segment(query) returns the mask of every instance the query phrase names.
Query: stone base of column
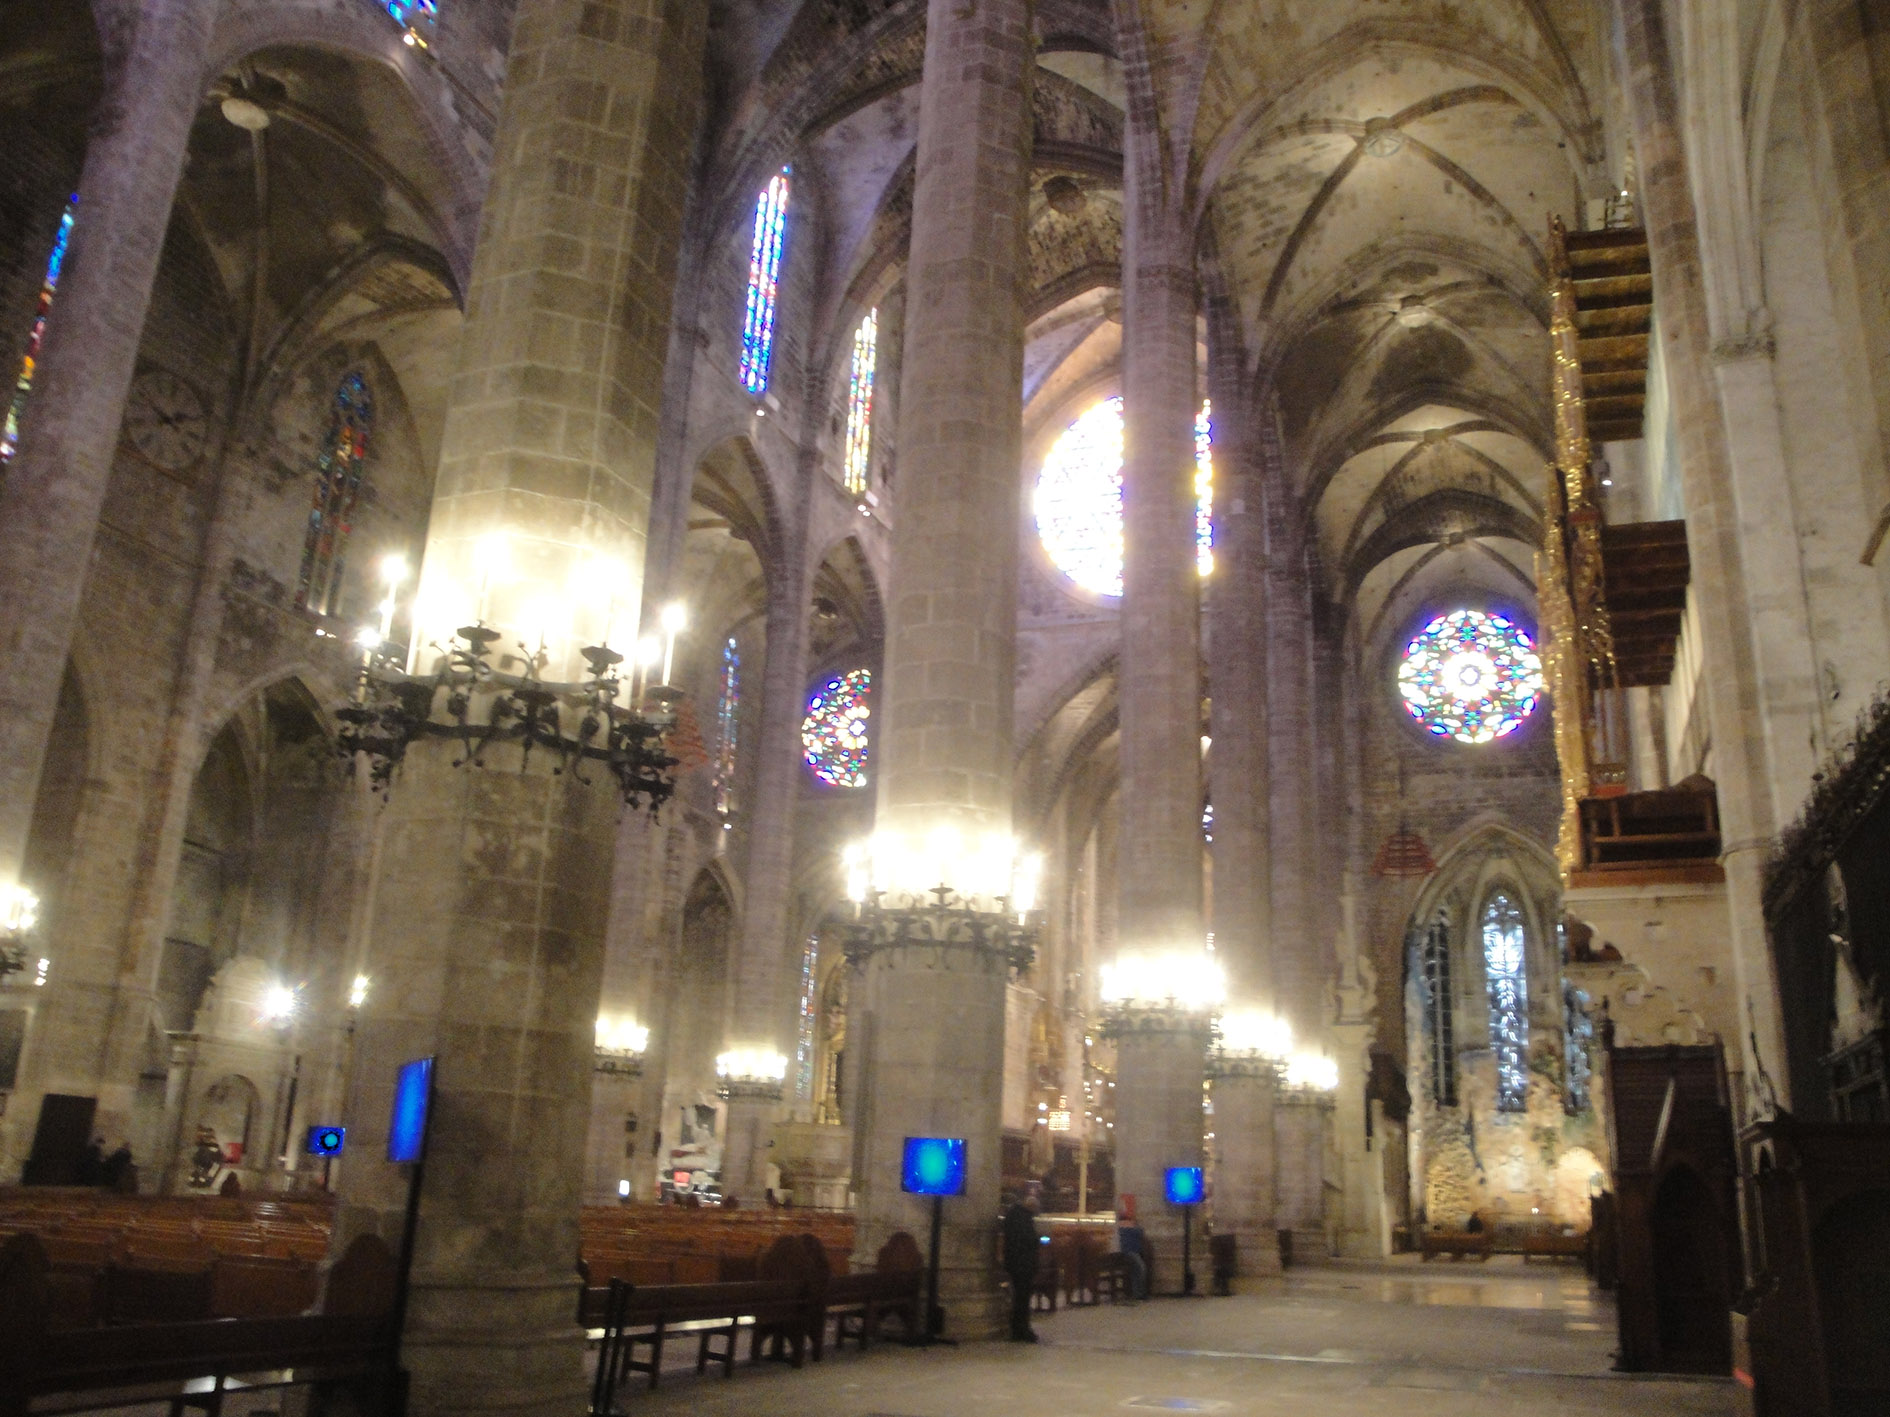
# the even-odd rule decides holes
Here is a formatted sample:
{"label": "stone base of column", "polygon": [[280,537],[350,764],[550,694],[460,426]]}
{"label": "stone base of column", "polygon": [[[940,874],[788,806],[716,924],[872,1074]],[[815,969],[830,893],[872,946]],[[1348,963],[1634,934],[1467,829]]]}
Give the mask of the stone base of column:
{"label": "stone base of column", "polygon": [[584,1410],[590,1396],[584,1376],[585,1334],[575,1323],[578,1278],[526,1280],[498,1269],[469,1279],[463,1272],[446,1281],[415,1270],[402,1357],[412,1383],[408,1411],[417,1414],[491,1414],[495,1417],[569,1417]]}
{"label": "stone base of column", "polygon": [[1275,1276],[1282,1272],[1275,1201],[1275,1065],[1266,1060],[1217,1059],[1210,1066],[1213,1107],[1212,1210],[1215,1233],[1235,1237],[1238,1279]]}
{"label": "stone base of column", "polygon": [[[1130,1006],[1114,1010],[1104,1026],[1117,1043],[1115,1163],[1119,1211],[1133,1195],[1137,1222],[1146,1236],[1151,1254],[1150,1294],[1183,1292],[1184,1211],[1164,1200],[1164,1176],[1169,1168],[1203,1165],[1203,1086],[1211,1023],[1206,1013],[1171,1008]],[[1192,1266],[1198,1291],[1205,1292],[1211,1271],[1202,1216],[1194,1217]]]}
{"label": "stone base of column", "polygon": [[431,737],[412,745],[393,783],[384,821],[381,878],[371,909],[375,948],[366,968],[374,982],[359,1015],[335,1252],[365,1230],[398,1247],[412,1168],[384,1161],[396,1071],[411,1058],[434,1057],[432,1103],[403,1358],[414,1379],[411,1417],[493,1412],[567,1417],[584,1405],[583,1335],[576,1322],[577,1254],[611,863],[621,801],[610,787],[555,773],[556,757],[537,753],[525,764],[504,746],[488,749],[489,767],[453,766],[464,746]]}
{"label": "stone base of column", "polygon": [[972,911],[874,911],[854,930],[848,953],[854,969],[847,1050],[861,1059],[857,1105],[858,1202],[855,1264],[869,1267],[890,1235],[904,1230],[927,1252],[933,1202],[901,1190],[904,1143],[907,1137],[955,1137],[966,1141],[966,1191],[943,1201],[939,1293],[947,1336],[963,1340],[994,1338],[1005,1330],[1007,1302],[1000,1285],[997,1249],[1001,1175],[1001,1114],[1007,985],[1015,957],[1009,948],[983,934]]}
{"label": "stone base of column", "polygon": [[1276,1199],[1278,1228],[1291,1233],[1295,1261],[1330,1257],[1332,1246],[1325,1184],[1327,1137],[1332,1106],[1331,1093],[1289,1088],[1279,1094],[1274,1110],[1274,1139],[1276,1151]]}
{"label": "stone base of column", "polygon": [[730,1081],[719,1090],[727,1103],[721,1186],[725,1198],[736,1197],[745,1208],[765,1207],[771,1183],[769,1179],[771,1137],[782,1099],[782,1085],[778,1082]]}

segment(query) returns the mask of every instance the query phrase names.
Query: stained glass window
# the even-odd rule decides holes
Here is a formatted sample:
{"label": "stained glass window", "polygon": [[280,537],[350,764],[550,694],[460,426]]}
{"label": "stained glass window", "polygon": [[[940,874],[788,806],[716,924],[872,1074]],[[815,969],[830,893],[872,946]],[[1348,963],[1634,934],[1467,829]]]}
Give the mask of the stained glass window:
{"label": "stained glass window", "polygon": [[374,0],[405,32],[405,43],[422,48],[427,48],[438,14],[437,0]]}
{"label": "stained glass window", "polygon": [[877,312],[874,308],[863,318],[855,333],[850,370],[844,463],[844,486],[849,493],[858,496],[867,490],[872,440],[872,416],[876,369]]}
{"label": "stained glass window", "polygon": [[1499,892],[1489,898],[1482,916],[1482,936],[1489,1004],[1490,1041],[1497,1068],[1497,1106],[1499,1111],[1521,1111],[1526,1106],[1528,1030],[1525,938],[1523,915],[1509,895]]}
{"label": "stained glass window", "polygon": [[1194,433],[1196,468],[1195,486],[1196,496],[1196,538],[1199,573],[1204,577],[1212,573],[1214,565],[1212,517],[1213,495],[1213,431],[1211,401],[1204,401],[1195,421]]}
{"label": "stained glass window", "polygon": [[737,738],[740,685],[740,655],[736,639],[731,635],[724,643],[716,711],[718,732],[713,781],[716,812],[726,816],[732,811],[734,781],[738,742]]}
{"label": "stained glass window", "polygon": [[[1122,595],[1123,538],[1122,507],[1123,404],[1119,397],[1099,402],[1070,425],[1053,446],[1040,472],[1034,497],[1034,513],[1039,536],[1054,566],[1076,585],[1097,595]],[[1212,429],[1210,408],[1205,403],[1195,423],[1197,560],[1204,576],[1212,570]]]}
{"label": "stained glass window", "polygon": [[1589,1110],[1592,1073],[1591,1049],[1595,1032],[1587,994],[1571,983],[1564,981],[1564,1010],[1566,1086],[1565,1109],[1572,1115]]}
{"label": "stained glass window", "polygon": [[812,1100],[813,1094],[817,1008],[816,984],[818,951],[816,937],[810,936],[803,946],[797,1020],[794,1091],[798,1101],[807,1102]]}
{"label": "stained glass window", "polygon": [[791,168],[782,168],[759,194],[756,207],[740,370],[742,385],[752,394],[763,394],[768,384],[775,324],[779,277],[785,238],[785,220],[790,191]]}
{"label": "stained glass window", "polygon": [[61,217],[43,279],[13,395],[0,436],[0,469],[10,462],[17,451],[22,417],[32,388],[48,318],[60,279],[72,229],[74,225],[78,198],[76,194],[69,198]]}
{"label": "stained glass window", "polygon": [[866,785],[871,684],[870,670],[860,668],[829,678],[810,695],[802,729],[804,760],[818,779],[835,787],[857,788]]}
{"label": "stained glass window", "polygon": [[373,402],[361,373],[352,371],[341,379],[334,396],[328,431],[319,458],[298,583],[297,605],[325,615],[338,615],[348,536],[361,489],[374,417]]}
{"label": "stained glass window", "polygon": [[1449,920],[1441,912],[1431,926],[1420,928],[1417,944],[1420,959],[1421,999],[1428,1038],[1428,1058],[1432,1095],[1436,1106],[1449,1107],[1457,1104],[1457,1084]]}
{"label": "stained glass window", "polygon": [[1530,635],[1512,619],[1501,614],[1461,609],[1435,618],[1407,644],[1399,672],[1399,691],[1407,711],[1432,734],[1470,744],[1488,743],[1514,732],[1535,710],[1543,685],[1541,662]]}

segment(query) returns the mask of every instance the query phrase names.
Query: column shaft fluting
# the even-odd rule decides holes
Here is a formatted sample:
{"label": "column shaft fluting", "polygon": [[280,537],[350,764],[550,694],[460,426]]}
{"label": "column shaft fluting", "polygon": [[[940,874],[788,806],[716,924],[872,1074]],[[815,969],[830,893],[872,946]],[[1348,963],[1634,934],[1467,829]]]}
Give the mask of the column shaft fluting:
{"label": "column shaft fluting", "polygon": [[[435,1055],[433,1115],[403,1352],[416,1414],[570,1413],[583,1405],[583,1332],[575,1325],[576,1247],[613,858],[623,805],[608,773],[558,773],[555,757],[494,743],[479,767],[456,741],[429,737],[411,747],[391,786],[379,884],[371,911],[371,990],[358,1027],[351,1145],[338,1230],[398,1237],[406,1177],[380,1159],[396,1066],[415,1055]],[[578,649],[606,631],[627,644],[637,622],[666,336],[700,92],[705,16],[695,0],[522,0],[514,22],[504,100],[447,417],[416,621],[424,643],[480,616],[504,633],[496,651],[520,668],[518,644],[544,634],[549,680],[577,678]]]}
{"label": "column shaft fluting", "polygon": [[[901,414],[882,718],[878,739],[878,832],[920,841],[947,825],[972,838],[1010,832],[1023,332],[1020,283],[1025,277],[1033,53],[1028,0],[932,0],[928,13],[900,395]],[[992,1332],[1000,1309],[990,1235],[999,1200],[1002,1068],[1008,960],[996,949],[895,943],[873,952],[858,975],[847,1053],[863,1049],[859,1111],[860,1250],[865,1259],[896,1228],[925,1237],[928,1207],[900,1191],[901,1140],[910,1133],[967,1139],[968,1193],[946,1203],[941,1292],[953,1333]]]}
{"label": "column shaft fluting", "polygon": [[139,6],[129,49],[114,68],[93,123],[78,191],[77,218],[22,424],[19,450],[0,478],[0,653],[7,669],[0,679],[0,884],[10,885],[22,862],[41,771],[117,446],[119,430],[190,135],[204,87],[203,68],[218,0],[149,0]]}

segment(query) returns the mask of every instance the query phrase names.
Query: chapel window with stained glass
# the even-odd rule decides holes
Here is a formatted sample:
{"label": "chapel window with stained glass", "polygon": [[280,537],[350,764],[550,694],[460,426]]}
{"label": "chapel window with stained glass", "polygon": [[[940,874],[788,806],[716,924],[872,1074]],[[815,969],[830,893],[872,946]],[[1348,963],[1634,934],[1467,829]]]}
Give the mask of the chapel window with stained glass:
{"label": "chapel window with stained glass", "polygon": [[1522,1111],[1526,1107],[1528,1034],[1525,928],[1521,909],[1509,895],[1499,891],[1488,899],[1482,917],[1482,939],[1489,1004],[1490,1042],[1497,1069],[1497,1107],[1499,1111]]}
{"label": "chapel window with stained glass", "polygon": [[373,0],[404,32],[404,39],[407,44],[420,48],[429,48],[439,14],[437,0]]}
{"label": "chapel window with stained glass", "polygon": [[[1123,590],[1123,513],[1122,508],[1123,400],[1117,396],[1098,403],[1073,422],[1053,446],[1040,471],[1033,499],[1033,510],[1040,541],[1055,568],[1078,587],[1095,594],[1119,598]],[[1212,410],[1204,403],[1194,425],[1197,561],[1203,576],[1212,570]]]}
{"label": "chapel window with stained glass", "polygon": [[803,946],[798,1004],[794,1076],[795,1099],[804,1103],[813,1101],[817,1015],[818,1011],[817,984],[818,937],[810,936]]}
{"label": "chapel window with stained glass", "polygon": [[1406,710],[1431,734],[1467,744],[1486,744],[1515,732],[1534,712],[1543,689],[1542,663],[1529,633],[1508,615],[1465,608],[1435,617],[1408,642],[1398,670],[1398,689]]}
{"label": "chapel window with stained glass", "polygon": [[852,495],[859,496],[867,490],[872,446],[872,423],[877,351],[877,312],[876,308],[865,315],[856,330],[853,344],[848,389],[848,403],[843,467],[845,488]]}
{"label": "chapel window with stained glass", "polygon": [[25,349],[0,437],[0,469],[10,462],[16,453],[21,431],[21,423],[34,381],[49,316],[60,279],[76,215],[77,195],[72,195],[64,207],[43,277],[32,322],[29,326]]}
{"label": "chapel window with stained glass", "polygon": [[341,379],[333,397],[328,428],[317,463],[315,483],[307,525],[296,599],[297,605],[326,616],[339,614],[347,543],[364,478],[365,463],[374,422],[374,405],[362,374],[352,371]]}
{"label": "chapel window with stained glass", "polygon": [[737,640],[730,635],[723,646],[716,710],[717,734],[713,780],[715,810],[725,817],[732,811],[738,743],[738,720],[741,679],[741,661]]}
{"label": "chapel window with stained glass", "polygon": [[804,762],[819,780],[833,787],[858,788],[867,784],[871,682],[870,670],[860,668],[826,678],[810,695],[802,728]]}
{"label": "chapel window with stained glass", "polygon": [[1417,948],[1419,955],[1422,1008],[1426,1027],[1430,1084],[1435,1105],[1443,1108],[1457,1105],[1457,1084],[1449,918],[1441,912],[1431,924],[1418,930]]}
{"label": "chapel window with stained glass", "polygon": [[759,194],[756,206],[741,353],[740,376],[744,388],[754,396],[764,393],[768,385],[774,339],[780,270],[784,248],[786,219],[791,183],[791,168],[784,167]]}

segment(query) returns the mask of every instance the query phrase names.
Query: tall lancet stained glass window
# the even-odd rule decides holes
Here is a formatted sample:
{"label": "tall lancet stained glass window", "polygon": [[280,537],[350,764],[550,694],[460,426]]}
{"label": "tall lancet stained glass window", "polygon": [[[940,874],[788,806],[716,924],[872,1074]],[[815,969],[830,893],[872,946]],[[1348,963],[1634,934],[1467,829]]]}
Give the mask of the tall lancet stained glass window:
{"label": "tall lancet stained glass window", "polygon": [[0,469],[11,461],[16,452],[21,430],[21,422],[32,388],[48,319],[61,276],[71,234],[75,221],[78,198],[75,194],[68,201],[62,213],[41,285],[33,320],[29,327],[24,353],[0,437]]}
{"label": "tall lancet stained glass window", "polygon": [[1431,924],[1419,930],[1417,945],[1420,955],[1423,1011],[1428,1035],[1428,1062],[1433,1101],[1438,1107],[1454,1107],[1457,1103],[1457,1082],[1454,1034],[1454,1003],[1451,962],[1449,917],[1441,912]]}
{"label": "tall lancet stained glass window", "polygon": [[1489,1004],[1490,1042],[1497,1069],[1497,1106],[1499,1111],[1523,1111],[1526,1105],[1528,1032],[1525,932],[1522,911],[1508,895],[1497,891],[1485,904],[1482,921],[1482,936]]}
{"label": "tall lancet stained glass window", "polygon": [[1210,575],[1214,567],[1212,509],[1213,505],[1213,427],[1211,401],[1204,401],[1195,421],[1194,434],[1196,471],[1195,480],[1196,501],[1195,520],[1198,570],[1203,577]]}
{"label": "tall lancet stained glass window", "polygon": [[745,390],[758,396],[768,387],[775,329],[779,277],[784,249],[786,220],[791,184],[791,168],[783,167],[760,193],[756,205],[741,356],[740,377]]}
{"label": "tall lancet stained glass window", "polygon": [[871,673],[861,668],[827,678],[810,695],[802,729],[804,761],[817,778],[832,787],[861,788],[867,783],[868,725],[870,714]]}
{"label": "tall lancet stained glass window", "polygon": [[865,492],[868,484],[872,443],[872,419],[876,371],[877,313],[875,309],[868,312],[857,327],[853,344],[848,391],[848,404],[844,458],[844,486],[849,493],[858,496]]}
{"label": "tall lancet stained glass window", "polygon": [[328,429],[319,457],[298,582],[297,604],[321,615],[339,614],[347,543],[363,482],[366,459],[374,421],[372,397],[360,372],[350,372],[340,380],[332,404]]}
{"label": "tall lancet stained glass window", "polygon": [[716,708],[717,734],[713,779],[715,810],[725,817],[732,811],[738,741],[738,720],[741,664],[738,644],[734,636],[728,636],[723,647],[719,688]]}

